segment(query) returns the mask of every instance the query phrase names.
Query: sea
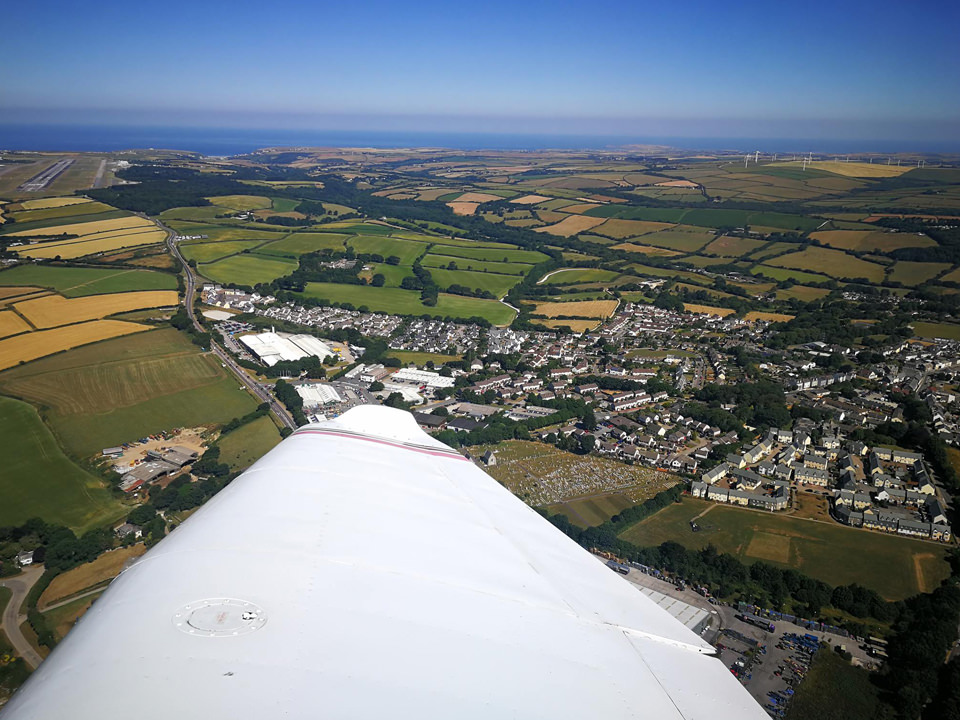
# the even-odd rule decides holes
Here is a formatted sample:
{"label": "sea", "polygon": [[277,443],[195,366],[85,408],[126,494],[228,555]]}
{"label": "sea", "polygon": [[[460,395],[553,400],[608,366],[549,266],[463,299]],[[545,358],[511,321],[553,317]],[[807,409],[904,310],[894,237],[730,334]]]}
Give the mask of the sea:
{"label": "sea", "polygon": [[234,156],[269,147],[309,147],[436,148],[471,150],[608,150],[640,145],[660,145],[688,150],[777,153],[851,154],[864,153],[933,153],[960,152],[960,141],[955,143],[882,140],[755,138],[557,135],[389,131],[213,128],[209,127],[0,124],[0,151],[28,150],[58,152],[103,152],[136,149],[168,149],[194,152],[209,156]]}

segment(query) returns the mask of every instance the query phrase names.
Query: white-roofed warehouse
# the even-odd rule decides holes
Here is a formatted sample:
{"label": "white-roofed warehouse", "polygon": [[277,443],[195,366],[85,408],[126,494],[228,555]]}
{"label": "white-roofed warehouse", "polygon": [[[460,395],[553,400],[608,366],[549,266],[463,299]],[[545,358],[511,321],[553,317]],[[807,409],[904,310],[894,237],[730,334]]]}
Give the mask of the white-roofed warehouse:
{"label": "white-roofed warehouse", "polygon": [[314,356],[322,359],[329,355],[334,354],[326,344],[309,335],[302,335],[282,336],[273,332],[262,333],[240,336],[239,340],[266,365],[272,366],[281,361],[295,361],[310,356]]}

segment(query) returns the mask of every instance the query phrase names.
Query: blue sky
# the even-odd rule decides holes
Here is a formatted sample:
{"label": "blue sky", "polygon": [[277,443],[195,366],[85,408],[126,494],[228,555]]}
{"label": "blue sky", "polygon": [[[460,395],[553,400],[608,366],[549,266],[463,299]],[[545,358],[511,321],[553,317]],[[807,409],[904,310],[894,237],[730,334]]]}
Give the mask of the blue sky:
{"label": "blue sky", "polygon": [[479,2],[323,2],[97,1],[38,1],[8,4],[4,11],[4,38],[0,46],[0,122],[57,122],[166,124],[329,129],[377,129],[697,136],[938,138],[955,140],[960,122],[960,52],[955,35],[960,19],[956,2],[701,2]]}

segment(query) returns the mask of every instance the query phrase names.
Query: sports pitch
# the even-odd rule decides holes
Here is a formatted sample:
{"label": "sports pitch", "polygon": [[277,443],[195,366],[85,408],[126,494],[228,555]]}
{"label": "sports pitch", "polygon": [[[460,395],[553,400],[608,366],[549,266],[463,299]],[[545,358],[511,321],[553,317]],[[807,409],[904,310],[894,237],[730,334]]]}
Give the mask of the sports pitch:
{"label": "sports pitch", "polygon": [[[712,543],[720,552],[732,554],[745,563],[761,561],[784,568],[791,568],[835,586],[857,583],[876,591],[889,600],[897,600],[934,589],[949,575],[949,567],[944,559],[948,548],[937,544],[827,523],[717,504],[685,497],[681,503],[674,504],[620,533],[620,538],[641,546],[656,546],[669,540],[691,549],[701,549]],[[701,530],[695,533],[691,530],[690,521],[698,516]]]}

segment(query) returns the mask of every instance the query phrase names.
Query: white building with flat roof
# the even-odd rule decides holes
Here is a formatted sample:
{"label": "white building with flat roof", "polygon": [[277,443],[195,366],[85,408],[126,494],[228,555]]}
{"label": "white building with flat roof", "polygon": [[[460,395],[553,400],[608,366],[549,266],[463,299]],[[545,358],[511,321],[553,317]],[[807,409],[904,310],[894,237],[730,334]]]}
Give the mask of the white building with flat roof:
{"label": "white building with flat roof", "polygon": [[433,372],[410,368],[404,368],[395,372],[391,377],[391,381],[404,382],[436,388],[453,387],[455,381],[453,377],[446,377],[436,372]]}
{"label": "white building with flat roof", "polygon": [[295,385],[296,391],[303,400],[304,406],[308,408],[316,407],[332,403],[338,403],[342,402],[342,398],[337,391],[331,384],[322,383]]}
{"label": "white building with flat roof", "polygon": [[334,354],[327,345],[314,337],[309,335],[299,335],[283,336],[273,332],[262,333],[240,336],[239,340],[266,365],[272,366],[282,361],[296,361],[313,355],[321,359]]}

